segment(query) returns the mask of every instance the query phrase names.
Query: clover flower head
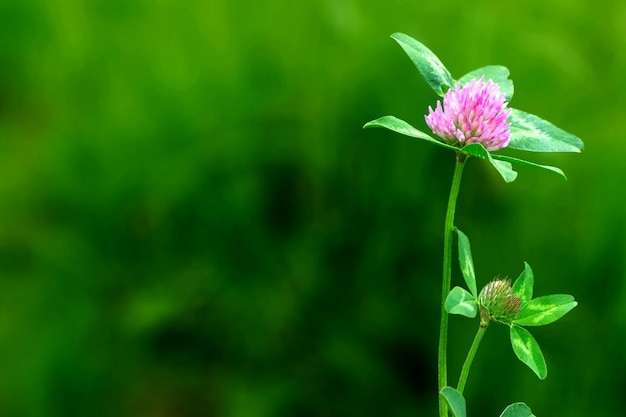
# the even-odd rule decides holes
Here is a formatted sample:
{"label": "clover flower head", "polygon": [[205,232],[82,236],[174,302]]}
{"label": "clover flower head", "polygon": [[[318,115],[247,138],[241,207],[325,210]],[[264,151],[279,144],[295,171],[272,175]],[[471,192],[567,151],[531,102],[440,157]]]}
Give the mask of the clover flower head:
{"label": "clover flower head", "polygon": [[509,323],[517,317],[521,307],[521,300],[514,295],[510,280],[496,278],[484,287],[479,295],[479,300],[481,319],[481,323],[486,326],[490,321],[495,321],[505,323]]}
{"label": "clover flower head", "polygon": [[511,109],[506,109],[507,103],[499,85],[491,80],[485,82],[483,77],[469,81],[463,86],[457,82],[455,88],[448,90],[444,95],[442,108],[441,101],[437,101],[437,105],[435,111],[429,105],[429,114],[424,117],[429,128],[445,142],[460,147],[473,143],[480,143],[489,151],[494,151],[508,146],[510,135],[510,126],[507,122]]}

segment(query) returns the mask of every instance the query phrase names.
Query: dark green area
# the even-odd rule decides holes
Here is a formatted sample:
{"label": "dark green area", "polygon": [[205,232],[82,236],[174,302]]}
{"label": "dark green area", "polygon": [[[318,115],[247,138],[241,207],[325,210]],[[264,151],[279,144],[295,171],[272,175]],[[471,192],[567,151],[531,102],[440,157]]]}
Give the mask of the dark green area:
{"label": "dark green area", "polygon": [[[404,31],[432,49],[456,77],[488,64],[507,65],[515,84],[514,107],[538,115],[585,140],[583,154],[533,155],[533,161],[562,167],[570,180],[522,166],[517,181],[507,185],[485,161],[469,161],[457,209],[457,226],[470,237],[479,288],[496,275],[515,279],[528,260],[535,272],[535,296],[565,292],[575,296],[580,305],[556,324],[533,330],[548,364],[548,379],[541,381],[514,357],[505,326],[493,326],[484,339],[465,390],[469,416],[497,416],[510,403],[524,400],[538,417],[622,415],[624,409],[626,308],[624,179],[626,167],[622,160],[626,106],[626,3],[616,0],[545,0],[417,2],[315,1],[307,2],[3,0],[0,4],[0,415],[8,417],[73,416],[214,416],[218,417],[311,416],[436,416],[437,403],[435,370],[444,211],[454,163],[453,153],[381,129],[361,130],[363,123],[390,113],[426,131],[423,115],[437,98],[390,34]],[[450,380],[454,383],[479,321],[452,316]],[[452,285],[464,283],[455,263]]]}

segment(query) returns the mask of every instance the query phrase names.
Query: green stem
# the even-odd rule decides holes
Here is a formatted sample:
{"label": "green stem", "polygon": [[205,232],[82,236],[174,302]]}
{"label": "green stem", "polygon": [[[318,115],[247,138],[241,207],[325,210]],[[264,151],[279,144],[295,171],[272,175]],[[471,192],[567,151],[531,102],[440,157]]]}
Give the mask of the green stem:
{"label": "green stem", "polygon": [[[445,301],[450,291],[452,256],[452,246],[454,230],[454,220],[457,197],[459,192],[463,169],[466,156],[458,151],[445,221],[444,236],[443,272],[442,289],[441,315],[439,341],[438,358],[438,385],[439,393],[447,384],[447,350],[448,328],[448,314],[445,309]],[[447,403],[443,397],[439,395],[439,413],[440,417],[448,417],[448,407]]]}
{"label": "green stem", "polygon": [[487,328],[488,323],[483,325],[482,321],[474,339],[462,368],[457,388],[457,390],[462,394],[465,387],[471,366],[481,341],[485,332]]}

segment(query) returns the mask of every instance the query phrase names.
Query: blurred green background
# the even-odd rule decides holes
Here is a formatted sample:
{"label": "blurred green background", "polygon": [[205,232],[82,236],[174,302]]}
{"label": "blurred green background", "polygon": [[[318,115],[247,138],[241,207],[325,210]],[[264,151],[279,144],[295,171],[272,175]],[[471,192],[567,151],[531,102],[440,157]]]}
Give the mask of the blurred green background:
{"label": "blurred green background", "polygon": [[[511,106],[539,115],[584,139],[587,148],[582,154],[530,155],[533,160],[563,167],[570,180],[522,167],[517,181],[507,186],[487,164],[473,159],[467,166],[458,206],[457,225],[471,238],[480,286],[497,275],[516,278],[527,260],[535,270],[535,294],[571,293],[580,306],[558,323],[532,331],[546,355],[550,375],[541,382],[514,357],[503,325],[489,330],[478,353],[466,391],[470,416],[497,416],[507,404],[524,400],[538,416],[622,415],[624,410],[626,309],[624,175],[623,150],[626,107],[626,3],[622,1],[560,0],[367,2],[362,0],[300,2],[158,1],[113,0],[97,1],[1,0],[0,5],[0,415],[8,417],[66,416],[205,416],[228,417],[299,416],[436,416],[436,354],[443,218],[455,157],[446,151],[382,130],[361,130],[366,121],[391,113],[425,130],[423,115],[437,98],[389,34],[404,31],[432,48],[456,77],[489,63],[507,65],[517,88]],[[451,381],[455,381],[478,322],[455,316],[451,320]],[[462,283],[456,265],[453,284]]]}

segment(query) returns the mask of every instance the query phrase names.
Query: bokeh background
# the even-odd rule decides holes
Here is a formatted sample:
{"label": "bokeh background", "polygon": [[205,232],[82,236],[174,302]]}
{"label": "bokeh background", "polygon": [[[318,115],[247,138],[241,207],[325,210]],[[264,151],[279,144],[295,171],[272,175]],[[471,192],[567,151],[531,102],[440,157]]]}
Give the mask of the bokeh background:
{"label": "bokeh background", "polygon": [[[624,163],[626,96],[626,3],[622,1],[560,0],[367,2],[363,0],[282,2],[96,0],[92,1],[2,0],[0,4],[0,415],[8,417],[71,416],[204,416],[227,417],[302,416],[436,416],[436,348],[444,212],[454,161],[451,153],[383,130],[361,130],[366,121],[391,113],[425,130],[423,115],[437,98],[389,34],[402,31],[430,46],[456,77],[489,63],[507,65],[517,88],[511,106],[539,115],[583,139],[587,147],[582,154],[526,155],[533,160],[563,167],[570,181],[545,172],[520,168],[518,180],[507,186],[487,164],[473,160],[467,165],[456,223],[471,238],[480,286],[497,275],[516,278],[527,260],[536,272],[535,294],[571,293],[581,305],[559,322],[533,331],[548,361],[549,377],[542,382],[514,357],[504,326],[490,328],[476,359],[466,392],[470,416],[498,416],[507,404],[524,400],[538,416],[624,415],[626,378],[625,341],[626,325]],[[478,323],[455,315],[451,320],[450,378],[454,383]],[[455,265],[453,284],[463,282]]]}

